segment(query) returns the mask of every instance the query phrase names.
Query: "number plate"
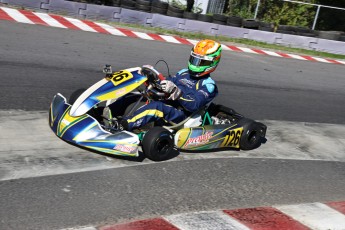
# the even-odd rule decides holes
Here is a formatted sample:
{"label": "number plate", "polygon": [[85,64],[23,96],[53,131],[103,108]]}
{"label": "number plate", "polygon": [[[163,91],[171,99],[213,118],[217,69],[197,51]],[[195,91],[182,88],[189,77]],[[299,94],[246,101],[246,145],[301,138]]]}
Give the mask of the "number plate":
{"label": "number plate", "polygon": [[226,135],[222,144],[223,147],[230,147],[239,148],[240,139],[243,131],[243,127],[235,129],[228,131],[230,132]]}
{"label": "number plate", "polygon": [[114,85],[116,86],[132,78],[133,78],[133,77],[132,73],[126,70],[121,70],[123,71],[115,72],[114,72],[110,80],[111,80]]}

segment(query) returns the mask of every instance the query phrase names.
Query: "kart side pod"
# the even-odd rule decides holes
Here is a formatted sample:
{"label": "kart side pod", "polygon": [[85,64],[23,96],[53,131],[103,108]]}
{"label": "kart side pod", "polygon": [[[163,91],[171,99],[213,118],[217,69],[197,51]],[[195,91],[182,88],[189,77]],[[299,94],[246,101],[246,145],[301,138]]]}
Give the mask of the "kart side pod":
{"label": "kart side pod", "polygon": [[266,130],[266,126],[258,122],[245,118],[243,118],[239,123],[227,125],[224,124],[220,125],[207,125],[202,127],[186,128],[179,130],[176,134],[174,139],[176,147],[183,150],[209,150],[221,148],[229,148],[236,149],[249,150],[254,149],[260,146],[264,139]]}

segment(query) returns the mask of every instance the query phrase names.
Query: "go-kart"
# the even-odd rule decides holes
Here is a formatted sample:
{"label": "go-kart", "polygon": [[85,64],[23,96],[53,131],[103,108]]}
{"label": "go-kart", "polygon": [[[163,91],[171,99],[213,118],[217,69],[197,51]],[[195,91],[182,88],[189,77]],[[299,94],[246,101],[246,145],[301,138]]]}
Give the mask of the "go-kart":
{"label": "go-kart", "polygon": [[[114,72],[109,65],[103,71],[107,74],[104,78],[87,89],[78,89],[70,96],[69,100],[59,93],[55,95],[50,106],[49,119],[49,124],[53,132],[63,140],[80,147],[103,153],[129,157],[139,157],[139,153],[154,161],[163,161],[176,156],[176,151],[216,151],[224,149],[249,150],[257,148],[265,141],[266,128],[264,124],[245,117],[232,109],[211,102],[188,116],[185,120],[177,124],[165,121],[151,123],[137,130],[129,131],[119,129],[117,121],[123,117],[131,114],[139,107],[153,100],[165,100],[168,95],[161,90],[159,82],[165,77],[154,68],[150,66],[136,67]],[[140,146],[143,152],[138,152]]]}

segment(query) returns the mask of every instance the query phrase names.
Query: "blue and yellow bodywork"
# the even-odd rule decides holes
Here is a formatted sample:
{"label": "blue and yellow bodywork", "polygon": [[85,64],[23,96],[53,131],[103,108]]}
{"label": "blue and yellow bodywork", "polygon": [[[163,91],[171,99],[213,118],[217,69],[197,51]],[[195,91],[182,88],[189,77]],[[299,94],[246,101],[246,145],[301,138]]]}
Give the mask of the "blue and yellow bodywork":
{"label": "blue and yellow bodywork", "polygon": [[49,123],[52,130],[57,136],[66,141],[86,148],[110,154],[137,157],[138,155],[138,146],[140,142],[138,136],[129,132],[124,131],[113,134],[103,129],[96,119],[87,114],[75,117],[70,115],[71,106],[67,103],[65,98],[60,94],[56,94],[51,105],[49,116]]}
{"label": "blue and yellow bodywork", "polygon": [[95,84],[85,91],[72,105],[68,104],[66,98],[60,94],[55,95],[50,107],[49,118],[49,124],[52,130],[57,136],[66,141],[86,148],[110,154],[125,156],[138,157],[138,146],[140,141],[137,135],[127,131],[120,131],[115,133],[111,133],[103,129],[98,121],[87,113],[91,109],[100,102],[118,98],[132,91],[145,82],[147,78],[139,73],[140,68],[133,68],[114,73],[112,76],[105,78]]}
{"label": "blue and yellow bodywork", "polygon": [[225,147],[229,148],[240,149],[240,139],[243,132],[243,127],[238,124],[231,125],[209,125],[198,127],[180,129],[175,135],[175,144],[177,148],[185,150],[196,150],[194,151],[203,150],[216,149]]}

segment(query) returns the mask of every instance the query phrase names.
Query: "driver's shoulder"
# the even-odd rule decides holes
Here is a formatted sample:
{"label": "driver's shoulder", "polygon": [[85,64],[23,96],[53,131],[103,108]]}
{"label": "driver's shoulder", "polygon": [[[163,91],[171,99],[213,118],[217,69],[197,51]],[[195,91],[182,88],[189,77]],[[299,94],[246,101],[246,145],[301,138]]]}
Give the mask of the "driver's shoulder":
{"label": "driver's shoulder", "polygon": [[204,87],[209,91],[207,92],[212,93],[216,91],[216,82],[209,76],[203,79],[201,79],[199,84],[203,87]]}
{"label": "driver's shoulder", "polygon": [[187,75],[189,75],[189,72],[187,68],[183,69],[180,69],[182,70],[178,71],[176,75],[182,76]]}

